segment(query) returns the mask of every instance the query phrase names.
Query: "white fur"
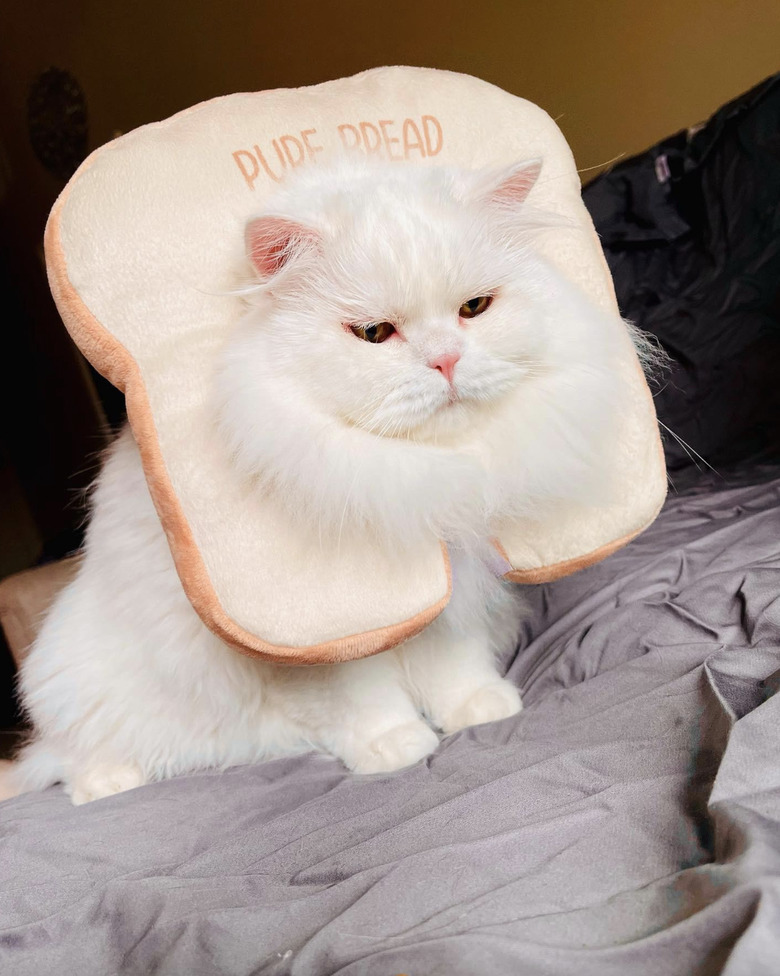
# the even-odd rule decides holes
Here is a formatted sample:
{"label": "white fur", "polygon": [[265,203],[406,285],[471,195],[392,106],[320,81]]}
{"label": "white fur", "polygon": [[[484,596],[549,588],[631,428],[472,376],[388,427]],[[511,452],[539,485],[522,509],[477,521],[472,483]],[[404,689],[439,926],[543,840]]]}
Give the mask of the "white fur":
{"label": "white fur", "polygon": [[[612,436],[616,381],[611,368],[621,324],[607,321],[564,277],[534,254],[533,239],[545,226],[522,201],[536,174],[533,168],[474,175],[447,169],[379,166],[312,168],[270,202],[266,213],[302,230],[287,241],[281,268],[247,291],[248,311],[217,365],[215,412],[233,460],[259,490],[277,492],[296,514],[335,539],[344,532],[374,532],[398,548],[426,526],[450,543],[454,581],[451,604],[420,636],[393,651],[341,665],[291,669],[250,659],[225,646],[201,623],[183,592],[128,429],[116,440],[97,482],[81,571],[56,602],[22,671],[21,690],[36,731],[15,769],[19,788],[40,788],[61,779],[76,803],[191,770],[233,765],[314,748],[330,751],[358,773],[386,772],[416,761],[435,749],[438,734],[516,714],[520,694],[496,669],[495,652],[513,647],[520,614],[517,595],[489,569],[491,525],[504,518],[539,515],[557,501],[597,502],[605,476],[598,466],[603,440]],[[357,339],[345,325],[391,320],[402,335],[374,345]],[[482,293],[496,296],[484,315],[459,321],[460,304]],[[444,352],[460,353],[452,385],[429,363]]]}

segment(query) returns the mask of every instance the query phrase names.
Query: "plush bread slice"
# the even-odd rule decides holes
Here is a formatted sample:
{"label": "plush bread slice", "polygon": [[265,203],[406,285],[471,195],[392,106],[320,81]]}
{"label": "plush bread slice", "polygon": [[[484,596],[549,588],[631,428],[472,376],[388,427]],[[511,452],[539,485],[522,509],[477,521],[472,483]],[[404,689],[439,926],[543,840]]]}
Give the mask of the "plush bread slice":
{"label": "plush bread slice", "polygon": [[[54,206],[46,231],[46,255],[52,291],[68,330],[89,361],[126,394],[128,413],[151,491],[185,591],[204,624],[237,650],[276,662],[307,664],[347,660],[384,650],[419,632],[442,611],[452,589],[446,550],[435,537],[421,538],[402,562],[370,541],[327,548],[292,522],[274,500],[248,491],[226,461],[213,429],[209,403],[215,357],[243,310],[239,299],[229,294],[242,254],[244,224],[293,165],[313,165],[346,147],[397,158],[478,168],[542,156],[545,176],[531,191],[534,205],[566,215],[569,224],[545,236],[544,251],[619,322],[611,280],[590,219],[580,199],[580,184],[570,150],[558,128],[541,108],[472,77],[429,69],[390,66],[308,88],[231,95],[202,103],[165,121],[132,131],[93,153],[78,170]],[[626,405],[623,432],[604,468],[615,473],[614,502],[607,507],[558,512],[553,524],[517,523],[501,527],[496,541],[508,578],[523,582],[546,581],[600,559],[644,529],[653,520],[665,496],[665,473],[652,401],[626,334],[624,370],[634,393]]]}

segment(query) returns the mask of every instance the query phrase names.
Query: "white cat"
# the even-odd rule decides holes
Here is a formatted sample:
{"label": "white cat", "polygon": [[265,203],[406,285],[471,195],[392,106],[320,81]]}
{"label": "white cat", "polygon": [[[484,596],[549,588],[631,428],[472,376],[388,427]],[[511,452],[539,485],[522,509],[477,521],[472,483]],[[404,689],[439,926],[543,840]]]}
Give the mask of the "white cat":
{"label": "white cat", "polygon": [[515,590],[491,567],[491,528],[504,518],[532,516],[562,501],[598,502],[604,474],[597,468],[601,445],[613,432],[617,381],[609,365],[620,330],[535,252],[534,241],[545,225],[524,203],[541,169],[535,160],[498,173],[367,163],[311,167],[291,178],[247,229],[246,240],[256,282],[246,293],[248,309],[215,369],[215,416],[238,469],[335,543],[342,533],[377,533],[399,548],[423,528],[432,528],[451,548],[454,582],[452,600],[441,616],[420,635],[383,655],[332,666],[289,668],[249,659],[221,643],[199,620],[181,588],[163,531],[150,499],[134,438],[126,428],[110,450],[92,496],[92,515],[78,578],[58,597],[22,670],[21,692],[36,731],[14,770],[19,789],[41,788],[61,780],[76,804],[187,771],[240,764],[314,748],[331,752],[357,773],[387,772],[418,761],[437,747],[438,734],[514,715],[522,708],[518,689],[497,672],[495,652],[514,648],[521,612]]}

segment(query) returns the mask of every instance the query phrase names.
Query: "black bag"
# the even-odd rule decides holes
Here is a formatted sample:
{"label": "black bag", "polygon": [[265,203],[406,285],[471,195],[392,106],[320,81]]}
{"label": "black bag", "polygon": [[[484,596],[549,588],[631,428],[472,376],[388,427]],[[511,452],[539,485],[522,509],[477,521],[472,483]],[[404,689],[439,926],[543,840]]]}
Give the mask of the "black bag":
{"label": "black bag", "polygon": [[[656,383],[655,398],[659,419],[713,466],[728,466],[742,461],[780,459],[780,73],[719,110],[705,125],[671,136],[644,153],[621,163],[586,186],[582,195],[596,225],[614,278],[621,314],[655,336],[673,359],[672,368]],[[688,467],[693,461],[672,434],[665,433],[667,464],[672,471]]]}

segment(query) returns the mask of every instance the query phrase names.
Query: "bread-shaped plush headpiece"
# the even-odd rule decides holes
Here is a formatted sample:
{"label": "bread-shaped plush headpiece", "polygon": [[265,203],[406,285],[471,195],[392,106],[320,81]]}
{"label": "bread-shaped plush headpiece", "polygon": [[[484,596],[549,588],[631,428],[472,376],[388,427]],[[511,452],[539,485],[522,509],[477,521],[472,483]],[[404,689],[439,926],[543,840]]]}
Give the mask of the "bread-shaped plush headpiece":
{"label": "bread-shaped plush headpiece", "polygon": [[128,414],[151,492],[186,594],[204,623],[223,640],[245,653],[276,662],[307,664],[348,660],[387,649],[419,632],[445,608],[452,588],[446,548],[432,535],[420,534],[402,568],[376,541],[328,548],[301,537],[301,529],[269,496],[249,491],[215,446],[209,401],[214,361],[242,311],[242,301],[224,291],[247,222],[293,167],[312,166],[345,149],[378,153],[403,165],[406,160],[471,168],[507,166],[525,159],[542,158],[545,177],[530,191],[533,205],[566,218],[541,239],[540,249],[599,306],[608,311],[625,335],[622,371],[627,389],[618,436],[603,467],[613,481],[609,504],[560,510],[551,521],[518,520],[501,528],[495,543],[508,579],[525,584],[552,580],[598,561],[642,531],[654,519],[665,496],[665,473],[652,401],[627,332],[619,319],[611,281],[594,229],[580,198],[580,184],[570,150],[556,125],[541,108],[472,77],[429,69],[393,66],[307,88],[232,95],[208,101],[160,123],[144,126],[99,149],[85,161],[55,204],[46,230],[46,257],[53,294],[69,332],[90,362],[126,395]]}

